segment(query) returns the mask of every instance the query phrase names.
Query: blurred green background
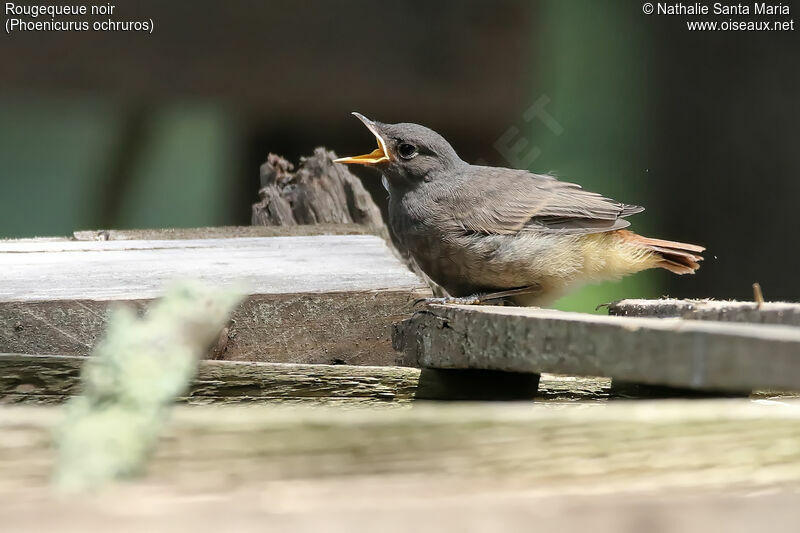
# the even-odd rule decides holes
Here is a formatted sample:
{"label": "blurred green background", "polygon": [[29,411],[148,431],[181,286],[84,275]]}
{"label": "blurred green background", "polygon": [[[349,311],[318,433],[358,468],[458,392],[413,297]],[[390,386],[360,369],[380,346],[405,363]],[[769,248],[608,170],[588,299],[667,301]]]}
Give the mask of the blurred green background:
{"label": "blurred green background", "polygon": [[[146,0],[117,3],[117,20],[154,19],[155,33],[17,33],[0,37],[0,238],[67,234],[84,229],[249,224],[250,204],[257,199],[258,167],[271,151],[295,160],[322,144],[341,153],[361,153],[373,140],[348,113],[354,109],[385,122],[411,121],[428,125],[446,136],[465,160],[552,173],[622,201],[646,206],[648,211],[632,219],[634,230],[647,235],[703,244],[709,248],[705,265],[696,276],[679,278],[662,272],[646,272],[619,282],[589,287],[559,302],[561,308],[592,311],[597,304],[624,297],[678,296],[750,299],[750,284],[760,281],[768,299],[800,300],[799,253],[785,242],[793,237],[800,187],[797,124],[800,120],[800,49],[797,33],[687,32],[683,18],[643,15],[640,3],[602,0],[393,2],[378,6],[373,2],[164,2]],[[374,174],[359,171],[378,204],[385,204],[385,195]]]}

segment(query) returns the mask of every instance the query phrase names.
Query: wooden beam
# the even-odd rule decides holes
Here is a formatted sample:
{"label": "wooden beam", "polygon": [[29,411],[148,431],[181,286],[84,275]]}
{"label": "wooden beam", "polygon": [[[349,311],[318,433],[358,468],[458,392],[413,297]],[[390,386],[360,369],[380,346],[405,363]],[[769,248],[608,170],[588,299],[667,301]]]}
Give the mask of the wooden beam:
{"label": "wooden beam", "polygon": [[744,392],[756,389],[800,390],[800,329],[783,326],[746,324],[732,324],[674,319],[635,318],[568,313],[551,310],[510,307],[432,305],[396,327],[395,347],[405,352],[407,358],[423,367],[442,369],[477,369],[537,373],[545,372],[578,375],[603,376],[639,383],[696,389]]}
{"label": "wooden beam", "polygon": [[[365,405],[376,406],[394,404],[403,405],[418,397],[421,388],[425,398],[447,398],[448,388],[434,380],[420,380],[420,369],[406,367],[265,363],[222,361],[202,361],[188,395],[180,400],[191,404],[262,403],[291,403]],[[80,392],[80,370],[87,358],[75,356],[0,354],[0,404],[53,404],[60,403]],[[610,380],[546,375],[541,378],[537,399],[550,402],[601,401],[609,398]]]}
{"label": "wooden beam", "polygon": [[[383,481],[432,478],[474,483],[488,482],[543,491],[646,489],[677,487],[688,489],[737,486],[760,487],[783,485],[800,486],[800,406],[795,402],[755,404],[747,400],[700,400],[694,401],[618,402],[582,408],[550,409],[528,404],[420,404],[411,409],[359,409],[258,407],[177,407],[147,469],[146,485],[168,487],[174,492],[221,491],[261,486],[269,481],[380,477]],[[45,488],[53,466],[52,429],[61,419],[63,410],[44,407],[0,407],[0,496]]]}
{"label": "wooden beam", "polygon": [[371,235],[322,235],[255,238],[172,240],[50,241],[3,241],[0,250],[0,352],[38,354],[87,355],[103,328],[107,306],[124,302],[142,309],[147,301],[158,296],[164,284],[176,278],[197,278],[221,285],[243,283],[250,295],[234,314],[230,325],[214,351],[222,359],[306,363],[395,364],[399,357],[391,350],[390,335],[391,325],[411,312],[414,300],[429,294],[429,289],[394,256],[381,238]]}
{"label": "wooden beam", "polygon": [[764,303],[761,307],[755,302],[663,299],[657,300],[628,299],[615,302],[608,305],[609,314],[618,316],[667,318],[679,317],[683,319],[757,323],[796,326],[800,326],[800,303],[772,302]]}

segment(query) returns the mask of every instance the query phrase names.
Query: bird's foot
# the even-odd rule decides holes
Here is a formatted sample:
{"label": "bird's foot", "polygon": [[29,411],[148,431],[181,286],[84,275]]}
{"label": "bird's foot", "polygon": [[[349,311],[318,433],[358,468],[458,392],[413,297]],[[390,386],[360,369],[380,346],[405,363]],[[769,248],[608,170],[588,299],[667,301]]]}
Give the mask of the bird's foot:
{"label": "bird's foot", "polygon": [[414,306],[421,304],[445,304],[468,305],[516,305],[512,298],[515,296],[533,293],[538,291],[538,286],[527,286],[507,290],[489,293],[480,293],[464,297],[446,297],[422,298],[415,301]]}

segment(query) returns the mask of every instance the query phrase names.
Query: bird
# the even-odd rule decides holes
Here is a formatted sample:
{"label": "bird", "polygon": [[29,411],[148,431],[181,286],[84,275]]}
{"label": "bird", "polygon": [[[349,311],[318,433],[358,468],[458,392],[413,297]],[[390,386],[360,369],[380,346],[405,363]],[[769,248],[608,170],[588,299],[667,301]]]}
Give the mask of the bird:
{"label": "bird", "polygon": [[647,269],[662,268],[679,275],[692,274],[698,269],[705,248],[697,245],[645,237],[628,230],[628,217],[643,211],[643,207],[622,203],[551,176],[518,169],[473,165],[463,161],[444,137],[429,128],[413,123],[386,124],[353,113],[376,138],[378,147],[369,154],[335,159],[335,163],[367,166],[379,171],[389,195],[388,216],[390,229],[426,275],[447,291],[448,297],[426,299],[430,302],[471,304],[504,303],[523,306],[547,307],[566,294],[586,284],[612,280]]}

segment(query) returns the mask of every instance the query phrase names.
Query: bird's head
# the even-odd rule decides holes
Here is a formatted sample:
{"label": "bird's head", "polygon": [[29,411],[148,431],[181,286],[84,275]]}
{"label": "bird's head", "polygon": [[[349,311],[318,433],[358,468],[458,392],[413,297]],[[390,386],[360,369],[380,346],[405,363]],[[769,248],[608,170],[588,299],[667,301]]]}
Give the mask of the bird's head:
{"label": "bird's head", "polygon": [[433,130],[417,124],[409,123],[385,124],[371,120],[358,113],[353,113],[376,137],[378,148],[368,154],[358,156],[338,158],[335,162],[349,164],[359,164],[373,167],[381,171],[393,185],[401,186],[404,184],[412,186],[418,183],[432,181],[437,175],[465,164],[446,140]]}

